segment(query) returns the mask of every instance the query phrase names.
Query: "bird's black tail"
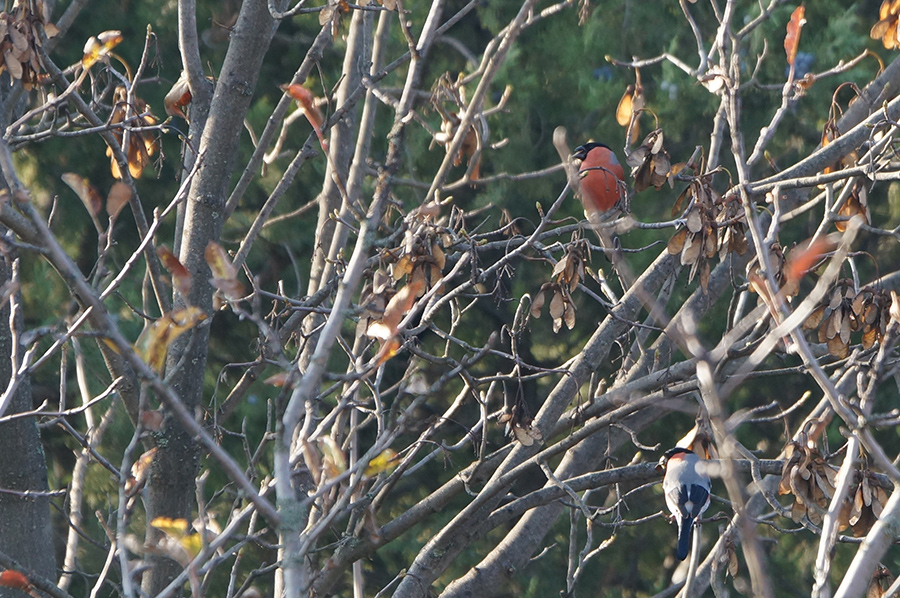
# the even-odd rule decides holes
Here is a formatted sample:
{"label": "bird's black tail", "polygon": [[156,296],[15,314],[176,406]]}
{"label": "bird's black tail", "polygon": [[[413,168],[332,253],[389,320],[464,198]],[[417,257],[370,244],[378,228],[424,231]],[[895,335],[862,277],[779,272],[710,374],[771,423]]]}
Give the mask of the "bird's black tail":
{"label": "bird's black tail", "polygon": [[679,535],[676,555],[678,559],[683,561],[688,555],[690,551],[693,526],[693,518],[683,518],[679,527]]}

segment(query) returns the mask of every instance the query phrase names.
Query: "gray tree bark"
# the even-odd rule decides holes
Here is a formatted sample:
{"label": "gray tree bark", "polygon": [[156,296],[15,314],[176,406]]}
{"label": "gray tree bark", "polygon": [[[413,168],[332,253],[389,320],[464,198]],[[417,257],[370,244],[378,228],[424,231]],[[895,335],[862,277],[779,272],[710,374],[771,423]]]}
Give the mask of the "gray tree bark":
{"label": "gray tree bark", "polygon": [[[232,32],[228,51],[215,88],[200,142],[198,156],[203,162],[193,182],[184,212],[184,224],[179,246],[179,259],[191,274],[193,283],[189,296],[178,301],[202,308],[211,317],[213,288],[209,282],[210,272],[205,259],[205,250],[210,241],[219,241],[224,223],[225,206],[243,124],[256,84],[261,64],[278,24],[270,15],[265,0],[251,0],[243,4],[239,18]],[[151,470],[149,482],[148,521],[159,516],[190,519],[200,455],[197,441],[170,416],[157,439],[158,452]],[[201,406],[209,340],[209,327],[201,325],[179,339],[169,351],[168,367],[173,369],[171,386],[187,408],[196,414]],[[168,585],[183,568],[171,559],[155,557],[153,569],[144,576],[143,589],[154,596]],[[155,542],[163,533],[148,526],[148,541]]]}
{"label": "gray tree bark", "polygon": [[[49,499],[46,494],[25,496],[18,493],[46,493],[48,489],[47,472],[39,431],[34,417],[17,419],[0,424],[0,492],[0,551],[48,579],[54,579],[56,574]],[[0,387],[5,388],[13,372],[11,357],[14,340],[10,326],[10,305],[7,301],[0,310]],[[30,379],[26,377],[19,382],[5,415],[32,410]],[[6,284],[11,278],[11,255],[0,257],[0,285]],[[22,596],[19,590],[0,588],[0,597]],[[17,326],[21,328],[22,319],[20,311],[16,316]]]}

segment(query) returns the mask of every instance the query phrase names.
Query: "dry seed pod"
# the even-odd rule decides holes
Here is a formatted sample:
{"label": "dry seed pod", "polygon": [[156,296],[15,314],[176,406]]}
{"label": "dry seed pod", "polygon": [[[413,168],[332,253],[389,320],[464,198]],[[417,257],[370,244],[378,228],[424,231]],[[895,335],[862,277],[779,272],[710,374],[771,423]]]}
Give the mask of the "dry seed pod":
{"label": "dry seed pod", "polygon": [[791,518],[798,523],[805,515],[816,525],[821,524],[823,515],[834,492],[837,469],[827,464],[818,449],[808,443],[793,441],[785,449],[786,458],[778,491],[779,495],[791,494],[794,498],[791,510]]}
{"label": "dry seed pod", "polygon": [[647,135],[642,144],[627,156],[626,162],[632,169],[632,175],[635,181],[635,191],[640,192],[651,186],[660,189],[669,179],[671,164],[668,153],[663,146],[663,133],[661,129],[656,129]]}

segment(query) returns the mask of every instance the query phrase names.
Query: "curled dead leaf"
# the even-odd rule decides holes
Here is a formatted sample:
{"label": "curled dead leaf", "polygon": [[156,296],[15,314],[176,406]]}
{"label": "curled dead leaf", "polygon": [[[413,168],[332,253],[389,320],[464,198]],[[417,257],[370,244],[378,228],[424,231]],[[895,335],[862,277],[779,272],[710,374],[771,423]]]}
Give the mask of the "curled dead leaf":
{"label": "curled dead leaf", "polygon": [[423,282],[418,281],[406,285],[391,298],[386,307],[382,319],[372,324],[366,332],[369,337],[384,341],[393,336],[399,334],[399,324],[412,307],[419,293],[424,286]]}
{"label": "curled dead leaf", "polygon": [[[137,497],[143,489],[146,483],[149,473],[149,469],[158,451],[156,446],[144,452],[133,464],[125,484],[125,493],[128,498],[126,505],[126,510],[130,511],[132,509]],[[155,430],[144,423],[144,413],[150,412],[142,412],[141,417],[141,422],[146,428],[154,431],[160,429],[161,425],[155,428]]]}
{"label": "curled dead leaf", "polygon": [[94,64],[108,55],[124,38],[121,32],[116,30],[109,30],[101,33],[95,37],[90,37],[87,41],[84,47],[82,61],[83,68],[90,69]]}
{"label": "curled dead leaf", "polygon": [[182,71],[181,75],[166,95],[164,99],[164,108],[167,114],[171,116],[178,116],[189,122],[184,110],[192,102],[192,95],[189,88],[186,72]]}
{"label": "curled dead leaf", "polygon": [[795,60],[799,44],[801,31],[806,22],[804,16],[805,12],[805,8],[802,4],[793,11],[790,20],[787,26],[786,35],[784,41],[784,47],[786,54],[788,64],[793,65]]}
{"label": "curled dead leaf", "polygon": [[851,333],[859,329],[859,322],[857,314],[854,309],[854,301],[857,295],[852,280],[848,279],[842,279],[837,281],[831,291],[826,296],[822,305],[817,308],[803,326],[808,329],[818,328],[818,342],[827,344],[829,352],[836,357],[841,359],[848,356]]}
{"label": "curled dead leaf", "polygon": [[889,50],[897,48],[900,43],[900,38],[898,38],[898,20],[900,20],[900,0],[884,0],[881,5],[879,13],[879,20],[873,26],[870,31],[870,38],[882,41],[884,47]]}
{"label": "curled dead leaf", "polygon": [[90,181],[86,178],[74,173],[68,172],[61,175],[61,179],[76,193],[90,213],[92,217],[96,217],[100,212],[103,206],[103,202],[99,194]]}
{"label": "curled dead leaf", "polygon": [[399,338],[399,326],[406,315],[411,309],[420,293],[424,288],[424,281],[415,279],[405,286],[392,297],[385,308],[381,319],[370,324],[366,331],[366,335],[381,341],[382,345],[375,359],[378,364],[384,363],[397,354],[402,345]]}
{"label": "curled dead leaf", "polygon": [[135,344],[135,350],[142,360],[157,372],[161,372],[164,366],[168,348],[175,339],[201,322],[206,319],[206,314],[199,308],[192,306],[177,309],[165,314],[152,323],[145,327]]}
{"label": "curled dead leaf", "polygon": [[229,300],[238,301],[244,294],[244,287],[237,278],[237,270],[232,263],[230,257],[225,249],[214,241],[210,241],[205,250],[205,259],[213,275],[210,281],[214,287],[221,291]]}
{"label": "curled dead leaf", "polygon": [[[151,158],[159,151],[159,142],[155,135],[148,131],[136,130],[142,127],[151,127],[157,124],[156,118],[150,113],[146,102],[134,95],[134,102],[132,108],[133,121],[127,125],[132,128],[129,133],[128,147],[122,149],[125,153],[130,175],[134,178],[140,177],[144,169],[152,163]],[[108,122],[110,126],[119,125],[125,122],[128,107],[127,98],[128,94],[124,86],[117,86],[114,95],[115,105]],[[107,147],[106,154],[111,160],[111,172],[114,178],[123,179],[117,160],[111,147]],[[113,127],[111,131],[120,145],[124,142],[124,133],[122,127]]]}
{"label": "curled dead leaf", "polygon": [[121,181],[115,181],[111,187],[106,200],[106,210],[110,219],[115,220],[124,206],[128,204],[132,196],[132,190],[127,184]]}
{"label": "curled dead leaf", "polygon": [[322,461],[323,472],[328,479],[334,479],[348,469],[346,456],[332,436],[324,436],[319,441],[319,446],[323,456]]}
{"label": "curled dead leaf", "polygon": [[167,246],[163,245],[157,248],[157,253],[163,266],[171,274],[173,287],[183,296],[186,298],[191,288],[192,278],[189,272]]}
{"label": "curled dead leaf", "polygon": [[304,115],[313,128],[319,140],[323,150],[327,151],[328,145],[323,133],[324,117],[316,104],[315,97],[309,89],[299,84],[294,83],[280,86],[281,89],[296,101]]}
{"label": "curled dead leaf", "polygon": [[199,534],[189,532],[189,525],[186,519],[175,519],[167,517],[157,517],[151,521],[150,525],[163,532],[165,537],[159,539],[155,546],[144,545],[145,550],[154,554],[163,555],[176,561],[186,568],[203,548],[203,542]]}
{"label": "curled dead leaf", "polygon": [[367,477],[373,477],[381,473],[392,469],[399,463],[399,455],[393,449],[387,448],[378,455],[370,460],[364,472]]}

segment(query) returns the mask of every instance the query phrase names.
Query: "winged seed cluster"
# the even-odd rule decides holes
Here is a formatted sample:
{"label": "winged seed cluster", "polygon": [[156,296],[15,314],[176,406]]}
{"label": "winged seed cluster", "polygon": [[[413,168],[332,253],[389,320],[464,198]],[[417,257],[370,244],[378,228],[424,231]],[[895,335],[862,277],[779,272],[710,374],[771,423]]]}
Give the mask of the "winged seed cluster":
{"label": "winged seed cluster", "polygon": [[50,7],[40,0],[36,0],[30,3],[17,0],[10,13],[0,11],[0,48],[2,48],[3,59],[0,63],[0,73],[7,71],[12,79],[21,81],[26,90],[32,90],[44,68],[38,49],[42,44],[41,28],[47,39],[55,36],[59,31],[50,21]]}

